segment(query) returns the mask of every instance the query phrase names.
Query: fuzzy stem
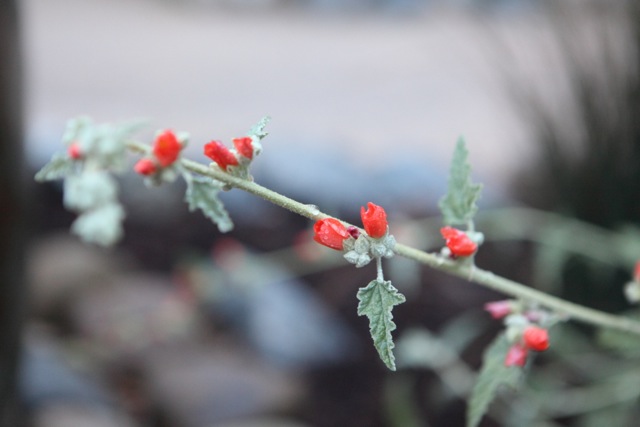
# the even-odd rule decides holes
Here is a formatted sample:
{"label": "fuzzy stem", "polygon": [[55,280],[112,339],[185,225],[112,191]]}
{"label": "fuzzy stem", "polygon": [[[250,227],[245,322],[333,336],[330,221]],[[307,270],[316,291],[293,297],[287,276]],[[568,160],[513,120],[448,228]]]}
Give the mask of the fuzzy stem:
{"label": "fuzzy stem", "polygon": [[379,282],[384,282],[384,278],[382,266],[382,261],[381,257],[376,257],[377,280]]}
{"label": "fuzzy stem", "polygon": [[[397,244],[394,250],[396,254],[451,274],[502,293],[531,302],[535,302],[571,319],[596,326],[605,327],[628,332],[640,336],[640,323],[626,317],[613,315],[576,304],[531,288],[519,283],[496,275],[490,272],[465,263],[444,258],[438,254],[432,254],[401,244]],[[234,188],[240,189],[262,198],[272,203],[312,220],[331,218],[331,216],[321,212],[314,206],[301,203],[248,180],[235,177],[214,166],[210,167],[187,159],[180,160],[184,168],[192,172],[216,179]],[[150,152],[150,148],[146,145],[130,141],[127,146],[133,151],[144,153]],[[352,224],[342,221],[347,226]]]}

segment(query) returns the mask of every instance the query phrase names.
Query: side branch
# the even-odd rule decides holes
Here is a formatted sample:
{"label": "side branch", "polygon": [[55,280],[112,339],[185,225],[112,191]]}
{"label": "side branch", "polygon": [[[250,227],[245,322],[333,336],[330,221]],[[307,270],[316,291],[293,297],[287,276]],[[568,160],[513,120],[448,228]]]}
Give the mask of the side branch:
{"label": "side branch", "polygon": [[[519,299],[537,303],[552,310],[560,315],[565,315],[571,319],[596,326],[605,327],[628,332],[640,336],[640,323],[626,317],[613,315],[576,304],[528,287],[522,284],[496,275],[488,271],[469,265],[444,258],[438,254],[432,254],[398,243],[395,248],[395,253],[438,270],[444,271],[475,283]],[[235,177],[216,167],[210,167],[188,159],[181,159],[184,168],[195,173],[213,178],[226,184],[231,187],[239,189],[255,195],[283,208],[312,220],[317,220],[332,217],[320,211],[314,206],[301,203],[248,180]],[[135,142],[128,142],[128,146],[133,152],[148,153],[151,149],[146,145]],[[347,226],[352,225],[342,221]]]}

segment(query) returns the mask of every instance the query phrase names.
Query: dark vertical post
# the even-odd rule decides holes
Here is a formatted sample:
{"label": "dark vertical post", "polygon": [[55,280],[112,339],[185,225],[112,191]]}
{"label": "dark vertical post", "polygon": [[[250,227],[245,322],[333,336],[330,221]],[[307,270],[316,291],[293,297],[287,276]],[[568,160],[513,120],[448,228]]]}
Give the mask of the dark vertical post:
{"label": "dark vertical post", "polygon": [[25,312],[26,293],[23,267],[24,263],[24,243],[26,231],[24,202],[25,192],[22,147],[22,136],[21,59],[17,0],[0,0],[0,427],[14,427],[20,425],[19,409],[16,387],[22,325]]}

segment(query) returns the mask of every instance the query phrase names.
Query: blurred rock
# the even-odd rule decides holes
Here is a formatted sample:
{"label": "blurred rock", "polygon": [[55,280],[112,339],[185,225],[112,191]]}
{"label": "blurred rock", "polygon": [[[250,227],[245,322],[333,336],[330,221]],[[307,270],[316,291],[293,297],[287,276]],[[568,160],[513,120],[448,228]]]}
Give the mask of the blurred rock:
{"label": "blurred rock", "polygon": [[341,317],[337,314],[303,281],[295,277],[295,273],[282,266],[277,257],[253,252],[238,242],[229,239],[218,243],[214,250],[215,266],[209,261],[191,264],[191,276],[194,288],[198,289],[211,317],[222,318],[229,324],[267,361],[281,368],[294,369],[305,369],[343,362],[352,358],[358,352],[356,335]]}
{"label": "blurred rock", "polygon": [[52,336],[42,329],[31,325],[28,329],[24,341],[24,349],[19,377],[19,390],[24,404],[29,408],[39,408],[57,402],[68,402],[76,405],[92,407],[105,410],[113,403],[106,389],[93,377],[86,372],[80,372],[71,367],[59,344]]}
{"label": "blurred rock", "polygon": [[85,338],[109,352],[111,358],[135,354],[154,346],[193,338],[197,331],[196,313],[191,301],[181,293],[168,278],[160,275],[138,273],[116,276],[95,286],[82,289],[70,303],[70,315],[75,326]]}
{"label": "blurred rock", "polygon": [[28,277],[31,288],[31,305],[36,314],[46,314],[56,309],[59,304],[64,303],[78,290],[103,280],[107,277],[126,268],[127,262],[121,252],[117,253],[83,243],[66,233],[61,233],[48,236],[35,241],[28,252],[27,267]]}
{"label": "blurred rock", "polygon": [[146,375],[150,382],[151,393],[176,425],[183,427],[203,427],[214,426],[221,422],[263,414],[281,413],[297,404],[302,394],[301,384],[296,377],[268,366],[242,349],[219,340],[213,345],[176,345],[172,347],[166,347],[150,353],[145,365]]}

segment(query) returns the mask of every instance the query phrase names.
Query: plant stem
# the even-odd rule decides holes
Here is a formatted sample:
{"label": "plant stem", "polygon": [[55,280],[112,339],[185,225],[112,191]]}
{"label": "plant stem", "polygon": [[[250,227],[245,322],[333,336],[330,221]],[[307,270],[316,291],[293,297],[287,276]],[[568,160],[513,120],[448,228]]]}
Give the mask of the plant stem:
{"label": "plant stem", "polygon": [[383,282],[384,280],[384,278],[382,266],[382,258],[380,257],[376,257],[377,280],[379,282]]}
{"label": "plant stem", "polygon": [[[394,250],[396,254],[413,260],[505,294],[531,302],[535,302],[563,316],[595,326],[606,327],[628,332],[640,336],[640,323],[626,317],[613,315],[576,304],[531,288],[519,283],[496,275],[491,272],[480,269],[471,264],[445,258],[438,254],[429,253],[401,244],[397,244]],[[283,208],[312,220],[317,220],[332,217],[320,211],[316,206],[301,203],[251,181],[235,177],[214,166],[210,167],[187,159],[181,159],[183,167],[189,171],[216,179],[234,188],[240,189],[255,195]],[[148,153],[151,149],[146,145],[134,142],[129,142],[128,147],[135,152]],[[347,227],[352,224],[342,221]]]}

